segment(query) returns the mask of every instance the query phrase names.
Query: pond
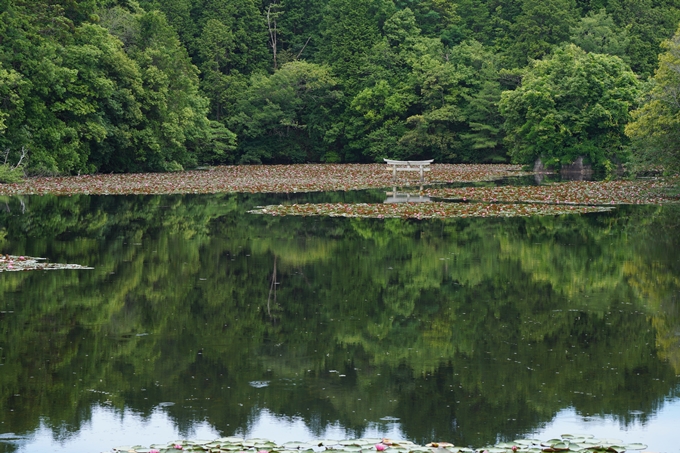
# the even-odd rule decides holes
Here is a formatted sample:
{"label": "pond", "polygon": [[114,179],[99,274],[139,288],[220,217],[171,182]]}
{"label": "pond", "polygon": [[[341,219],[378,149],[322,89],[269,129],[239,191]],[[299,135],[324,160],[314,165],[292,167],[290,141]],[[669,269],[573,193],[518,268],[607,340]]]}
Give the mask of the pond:
{"label": "pond", "polygon": [[384,436],[424,443],[436,440],[476,447],[529,436],[548,439],[566,433],[586,433],[647,444],[652,452],[680,452],[676,431],[680,423],[680,251],[679,206],[620,206],[606,212],[542,217],[427,220],[267,216],[248,213],[256,207],[287,202],[383,202],[384,190],[290,195],[256,194],[121,196],[6,196],[0,216],[1,253],[48,258],[50,262],[79,264],[93,269],[0,273],[0,452],[101,452],[117,446],[236,435],[267,438],[277,442]]}

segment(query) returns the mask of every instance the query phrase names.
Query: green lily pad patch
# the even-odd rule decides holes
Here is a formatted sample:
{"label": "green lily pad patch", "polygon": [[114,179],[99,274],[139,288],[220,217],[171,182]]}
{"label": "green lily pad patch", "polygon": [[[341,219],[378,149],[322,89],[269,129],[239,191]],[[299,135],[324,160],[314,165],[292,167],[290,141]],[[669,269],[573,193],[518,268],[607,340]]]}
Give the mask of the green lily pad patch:
{"label": "green lily pad patch", "polygon": [[[183,451],[219,453],[237,452],[250,453],[265,453],[338,452],[353,453],[357,452],[420,453],[424,452],[441,453],[445,450],[451,453],[500,453],[573,452],[591,453],[600,452],[620,453],[625,451],[644,450],[648,446],[638,443],[626,443],[618,439],[594,439],[594,436],[586,435],[577,436],[566,434],[560,438],[541,441],[534,439],[521,439],[475,449],[468,446],[459,446],[446,442],[433,442],[423,446],[407,441],[393,441],[389,439],[356,439],[336,441],[287,442],[281,445],[262,439],[251,439],[247,440],[231,437],[208,441],[177,440],[166,444],[154,444],[149,447],[137,446],[123,446],[112,449],[113,453],[175,453]],[[574,442],[575,439],[586,439],[594,441],[586,446]]]}
{"label": "green lily pad patch", "polygon": [[76,264],[64,264],[47,262],[44,258],[40,258],[24,256],[0,255],[0,272],[24,271],[41,270],[77,269],[93,269],[93,268]]}

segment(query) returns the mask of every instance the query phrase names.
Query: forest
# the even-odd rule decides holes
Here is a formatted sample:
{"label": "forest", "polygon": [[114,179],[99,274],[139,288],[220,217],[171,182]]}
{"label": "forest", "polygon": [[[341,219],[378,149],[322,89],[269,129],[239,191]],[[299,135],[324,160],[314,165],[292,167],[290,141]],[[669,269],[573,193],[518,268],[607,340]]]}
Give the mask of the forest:
{"label": "forest", "polygon": [[339,163],[380,161],[385,157],[455,163],[510,162],[530,165],[539,157],[548,166],[558,167],[582,157],[597,169],[609,172],[622,163],[678,170],[680,159],[680,0],[0,0],[0,177],[20,173],[41,175],[173,171],[218,164]]}

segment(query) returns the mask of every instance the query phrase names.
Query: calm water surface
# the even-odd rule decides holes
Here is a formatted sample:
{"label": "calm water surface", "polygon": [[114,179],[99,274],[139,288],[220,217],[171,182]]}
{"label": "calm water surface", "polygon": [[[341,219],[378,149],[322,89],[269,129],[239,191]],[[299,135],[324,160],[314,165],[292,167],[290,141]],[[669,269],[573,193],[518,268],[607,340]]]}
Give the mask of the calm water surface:
{"label": "calm water surface", "polygon": [[429,221],[328,218],[266,217],[246,213],[258,205],[297,201],[382,201],[385,192],[310,195],[120,196],[0,198],[0,252],[44,257],[53,262],[83,264],[95,269],[0,274],[0,452],[101,452],[120,445],[149,444],[183,438],[210,439],[234,434],[277,441],[386,436],[425,443],[436,439],[474,447],[530,436],[546,440],[564,433],[584,433],[648,444],[651,452],[680,453],[680,238],[680,209],[675,206],[624,207],[596,215],[500,219],[461,219]]}

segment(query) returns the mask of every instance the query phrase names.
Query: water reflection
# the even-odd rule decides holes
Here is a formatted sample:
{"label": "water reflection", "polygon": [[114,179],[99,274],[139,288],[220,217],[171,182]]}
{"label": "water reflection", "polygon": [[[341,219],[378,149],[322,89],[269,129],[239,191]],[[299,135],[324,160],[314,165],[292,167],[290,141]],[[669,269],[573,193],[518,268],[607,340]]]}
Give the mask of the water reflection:
{"label": "water reflection", "polygon": [[[679,262],[676,229],[680,214],[676,207],[628,207],[604,214],[520,219],[473,219],[423,222],[398,220],[264,217],[245,214],[252,207],[275,202],[267,195],[115,197],[30,197],[6,200],[9,208],[0,214],[0,251],[95,267],[90,271],[5,273],[0,275],[0,431],[57,445],[59,439],[85,438],[87,430],[111,430],[100,414],[130,414],[186,436],[205,428],[218,436],[276,431],[269,420],[301,426],[313,437],[354,437],[390,432],[420,443],[436,439],[477,446],[540,432],[569,410],[593,420],[614,420],[621,426],[653,431],[666,404],[678,404],[680,364]],[[382,203],[383,192],[312,195],[313,199],[368,197]],[[0,451],[15,451],[23,442],[0,442]],[[657,444],[656,451],[676,451],[676,445]],[[152,432],[148,427],[136,430],[142,438]],[[100,451],[116,445],[95,445]]]}

